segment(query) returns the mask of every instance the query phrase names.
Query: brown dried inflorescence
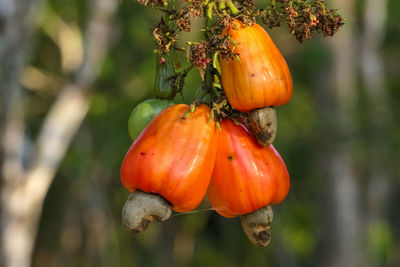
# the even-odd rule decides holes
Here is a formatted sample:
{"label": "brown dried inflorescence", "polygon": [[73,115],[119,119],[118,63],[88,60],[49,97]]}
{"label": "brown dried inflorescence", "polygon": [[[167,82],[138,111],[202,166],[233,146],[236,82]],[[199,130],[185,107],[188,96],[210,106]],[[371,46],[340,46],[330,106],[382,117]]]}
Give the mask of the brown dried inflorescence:
{"label": "brown dried inflorescence", "polygon": [[190,13],[185,10],[186,9],[180,9],[177,15],[176,22],[179,29],[179,30],[188,32],[191,31],[191,24],[190,17]]}
{"label": "brown dried inflorescence", "polygon": [[322,32],[324,36],[333,36],[344,23],[343,19],[340,15],[336,14],[335,10],[330,9],[326,9],[323,1],[312,1],[310,5],[300,6],[301,7],[293,6],[285,6],[286,19],[291,32],[296,38],[300,43],[305,39],[312,39],[314,32],[318,31]]}
{"label": "brown dried inflorescence", "polygon": [[176,22],[178,27],[181,31],[185,31],[187,32],[191,31],[191,23],[190,18],[193,17],[200,16],[203,9],[203,0],[193,0],[191,1],[187,1],[187,3],[177,12],[176,17]]}
{"label": "brown dried inflorescence", "polygon": [[260,16],[260,12],[258,9],[254,9],[255,3],[255,1],[251,0],[244,0],[236,2],[241,13],[234,18],[237,19],[244,23],[245,25],[250,26],[256,23],[256,17]]}
{"label": "brown dried inflorescence", "polygon": [[320,16],[319,21],[318,27],[322,32],[325,36],[332,36],[338,31],[340,27],[344,25],[344,18],[337,14],[332,9],[327,11],[327,15],[323,16]]}
{"label": "brown dried inflorescence", "polygon": [[188,57],[191,63],[195,66],[196,66],[199,71],[202,78],[203,80],[204,76],[204,73],[207,67],[207,64],[212,61],[211,60],[207,55],[208,55],[208,51],[209,51],[207,42],[203,41],[199,43],[191,43],[189,44]]}
{"label": "brown dried inflorescence", "polygon": [[268,26],[270,28],[280,27],[281,25],[281,21],[284,17],[284,15],[277,10],[275,6],[272,6],[271,8],[264,10],[261,13],[261,18],[262,22]]}
{"label": "brown dried inflorescence", "polygon": [[208,64],[211,62],[211,57],[214,53],[219,52],[222,57],[230,60],[235,58],[238,54],[233,52],[233,48],[232,41],[228,35],[222,36],[224,35],[212,35],[208,42],[204,41],[197,43],[189,43],[188,57],[191,63],[198,68],[202,77],[203,76]]}
{"label": "brown dried inflorescence", "polygon": [[242,14],[236,17],[236,19],[237,19],[244,23],[245,25],[250,26],[256,23],[256,16],[258,15],[258,11],[254,12],[256,13]]}
{"label": "brown dried inflorescence", "polygon": [[231,41],[229,37],[230,36],[214,35],[209,39],[208,45],[209,49],[213,52],[215,52],[219,51],[220,54],[223,58],[228,59],[234,59],[238,54],[233,52],[232,46],[231,45]]}
{"label": "brown dried inflorescence", "polygon": [[238,2],[239,6],[239,9],[241,9],[245,8],[249,10],[253,9],[253,8],[255,5],[255,1],[253,0],[242,0]]}
{"label": "brown dried inflorescence", "polygon": [[232,17],[226,14],[222,14],[219,20],[218,20],[216,24],[218,25],[220,30],[231,26],[234,20]]}
{"label": "brown dried inflorescence", "polygon": [[245,120],[242,113],[231,107],[233,106],[229,105],[226,97],[223,93],[213,99],[212,114],[213,118],[217,121],[221,121],[226,118],[230,118],[232,120],[236,122],[244,121]]}
{"label": "brown dried inflorescence", "polygon": [[340,15],[336,13],[336,10],[326,8],[324,0],[313,0],[309,1],[301,0],[297,1],[281,0],[276,0],[279,4],[272,4],[261,13],[261,19],[269,28],[278,27],[281,25],[281,21],[285,18],[285,19],[290,31],[296,38],[300,42],[306,39],[311,39],[314,35],[315,32],[320,32],[325,36],[333,36],[338,31],[340,27],[344,25],[344,20]]}
{"label": "brown dried inflorescence", "polygon": [[145,5],[145,6],[149,5],[149,4],[153,6],[162,7],[166,6],[167,2],[167,0],[137,0],[139,4]]}
{"label": "brown dried inflorescence", "polygon": [[161,20],[152,30],[153,36],[155,40],[157,45],[157,49],[156,50],[160,53],[165,53],[169,52],[172,47],[175,47],[178,37],[174,30],[168,27],[164,22],[163,18],[161,18]]}

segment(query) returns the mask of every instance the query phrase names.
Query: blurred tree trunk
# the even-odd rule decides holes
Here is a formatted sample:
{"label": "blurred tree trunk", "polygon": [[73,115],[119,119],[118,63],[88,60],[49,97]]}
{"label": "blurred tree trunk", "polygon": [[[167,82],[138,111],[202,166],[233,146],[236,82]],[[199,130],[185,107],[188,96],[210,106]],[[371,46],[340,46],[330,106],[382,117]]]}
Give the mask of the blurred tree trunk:
{"label": "blurred tree trunk", "polygon": [[354,9],[355,1],[347,0],[333,0],[332,6],[339,8],[341,13],[347,20],[345,25],[333,38],[328,40],[332,47],[333,62],[332,79],[321,86],[322,90],[317,101],[323,117],[321,118],[325,124],[325,132],[321,135],[320,150],[321,168],[326,187],[324,189],[325,199],[322,205],[323,222],[322,229],[322,242],[319,266],[338,267],[348,267],[361,266],[360,231],[360,186],[354,171],[354,161],[353,148],[355,140],[355,130],[357,123],[355,119],[356,97],[356,79],[357,75],[356,68],[356,38],[353,27],[355,13]]}
{"label": "blurred tree trunk", "polygon": [[[29,42],[32,23],[31,10],[34,0],[18,1],[0,0],[0,23],[1,27],[0,60],[0,86],[1,90],[0,135],[0,174],[0,190],[0,266],[26,266],[27,256],[23,251],[31,251],[33,244],[25,241],[14,228],[18,228],[17,223],[10,224],[10,220],[17,212],[26,207],[14,207],[11,203],[12,191],[16,189],[24,180],[24,133],[23,110],[21,99],[22,91],[19,81],[19,74],[23,66],[26,46]],[[32,229],[26,229],[28,232]]]}
{"label": "blurred tree trunk", "polygon": [[24,132],[23,110],[21,97],[22,91],[19,82],[19,74],[23,64],[24,53],[27,49],[23,45],[31,42],[27,39],[32,23],[29,13],[33,1],[18,1],[0,0],[0,12],[3,35],[0,52],[1,68],[0,74],[2,105],[0,125],[5,126],[1,129],[0,168],[1,166],[0,211],[0,266],[15,267],[28,267],[31,263],[31,255],[34,247],[38,224],[44,199],[70,143],[87,113],[89,105],[88,90],[97,76],[109,44],[109,34],[112,27],[111,21],[118,2],[105,0],[90,0],[90,13],[87,23],[87,27],[84,45],[85,53],[83,61],[70,75],[71,80],[65,84],[45,118],[32,154],[26,153],[25,145],[27,138]]}
{"label": "blurred tree trunk", "polygon": [[369,241],[373,238],[376,242],[372,244],[368,241],[367,245],[369,259],[374,266],[385,266],[388,264],[387,259],[387,255],[376,255],[383,252],[375,246],[386,246],[380,242],[382,237],[377,235],[386,235],[381,231],[389,228],[387,222],[390,191],[390,165],[389,150],[391,146],[389,136],[389,127],[392,122],[391,113],[389,108],[387,88],[385,82],[385,78],[384,63],[381,55],[380,55],[385,33],[385,24],[387,17],[387,0],[366,0],[364,14],[364,29],[361,44],[361,75],[363,88],[365,88],[367,111],[367,124],[363,129],[367,136],[366,143],[368,156],[366,162],[366,172],[369,176],[366,191],[367,209],[366,224],[369,235]]}

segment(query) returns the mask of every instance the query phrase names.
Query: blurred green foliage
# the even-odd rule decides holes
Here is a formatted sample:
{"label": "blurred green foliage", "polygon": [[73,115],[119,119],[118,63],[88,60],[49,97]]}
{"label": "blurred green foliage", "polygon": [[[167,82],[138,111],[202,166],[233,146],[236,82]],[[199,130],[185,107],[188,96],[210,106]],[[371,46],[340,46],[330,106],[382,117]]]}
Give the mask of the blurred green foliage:
{"label": "blurred green foliage", "polygon": [[[91,91],[89,112],[65,159],[47,196],[42,216],[34,255],[33,266],[74,266],[78,267],[95,266],[293,266],[315,266],[321,239],[322,216],[320,204],[326,184],[317,167],[320,149],[317,142],[325,132],[335,127],[328,121],[321,120],[317,102],[321,87],[327,86],[332,59],[328,45],[329,39],[316,38],[300,45],[282,28],[269,31],[284,55],[292,72],[294,83],[294,96],[289,104],[278,108],[279,130],[275,146],[280,152],[288,167],[291,178],[291,190],[286,200],[274,208],[274,221],[272,227],[272,242],[269,247],[261,249],[252,246],[242,232],[239,219],[226,219],[211,211],[206,211],[174,217],[164,224],[154,223],[146,232],[135,235],[128,232],[120,222],[120,211],[129,192],[121,186],[119,175],[120,164],[131,143],[127,130],[128,117],[134,106],[145,99],[152,97],[155,69],[154,45],[150,29],[157,23],[160,13],[131,1],[126,0],[120,3],[112,36],[112,44],[101,70],[101,74]],[[389,220],[371,225],[370,235],[363,240],[370,244],[368,253],[378,266],[387,266],[394,263],[400,264],[399,256],[400,216],[398,209],[400,180],[393,182]],[[395,118],[400,117],[400,79],[398,63],[400,59],[400,21],[397,13],[400,8],[400,1],[390,0],[385,43],[382,51],[385,61],[387,90],[390,94],[388,105]],[[61,58],[59,48],[42,28],[38,26],[29,64],[64,79],[68,78],[61,68]],[[83,33],[89,10],[86,1],[50,0],[38,19],[52,22],[46,10],[50,10],[59,16],[64,22],[77,24]],[[43,119],[58,91],[28,91],[26,98],[28,131],[35,136]],[[396,123],[391,130],[391,147],[385,148],[386,162],[393,177],[399,177],[400,124]],[[177,96],[174,103],[189,103],[200,82],[199,74],[192,72],[187,79],[184,98]],[[360,133],[360,145],[353,147],[362,165],[367,155],[368,131]],[[360,87],[359,121],[362,126],[365,111],[371,103],[364,103]],[[210,208],[206,200],[198,209]]]}

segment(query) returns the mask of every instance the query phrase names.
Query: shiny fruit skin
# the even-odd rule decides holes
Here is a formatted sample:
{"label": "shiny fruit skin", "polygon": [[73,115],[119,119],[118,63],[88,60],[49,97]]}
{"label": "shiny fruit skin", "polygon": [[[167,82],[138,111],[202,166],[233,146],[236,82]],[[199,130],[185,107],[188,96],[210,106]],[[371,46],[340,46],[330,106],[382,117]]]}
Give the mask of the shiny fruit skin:
{"label": "shiny fruit skin", "polygon": [[287,65],[283,57],[265,30],[258,24],[247,26],[236,20],[231,26],[223,30],[222,34],[230,36],[234,41],[236,48],[231,44],[234,53],[238,53],[240,60],[233,59],[228,60],[220,57],[220,62],[223,87],[229,102],[232,106],[240,111],[244,112],[258,108],[284,105],[289,101],[292,95],[292,79]]}
{"label": "shiny fruit skin", "polygon": [[219,214],[226,217],[234,217],[238,215],[248,214],[270,204],[276,204],[282,201],[288,193],[290,185],[289,175],[285,165],[279,154],[272,145],[265,147],[259,146],[255,140],[249,134],[244,127],[240,125],[236,125],[231,121],[226,119],[221,124],[221,130],[218,134],[218,146],[216,159],[212,177],[208,191],[208,195],[210,202]]}
{"label": "shiny fruit skin", "polygon": [[128,120],[128,132],[132,140],[135,140],[140,134],[143,130],[154,118],[156,116],[163,110],[168,107],[174,104],[173,102],[167,100],[155,99],[148,99],[138,104],[132,111]]}
{"label": "shiny fruit skin", "polygon": [[147,192],[156,193],[162,196],[172,204],[172,208],[178,212],[186,212],[194,209],[203,199],[207,191],[215,161],[217,138],[215,122],[210,119],[210,108],[205,105],[197,106],[195,112],[185,116],[190,109],[188,105],[180,104],[169,107],[159,114],[145,129],[131,146],[123,161],[121,169],[121,180],[124,186],[132,192],[137,189]]}

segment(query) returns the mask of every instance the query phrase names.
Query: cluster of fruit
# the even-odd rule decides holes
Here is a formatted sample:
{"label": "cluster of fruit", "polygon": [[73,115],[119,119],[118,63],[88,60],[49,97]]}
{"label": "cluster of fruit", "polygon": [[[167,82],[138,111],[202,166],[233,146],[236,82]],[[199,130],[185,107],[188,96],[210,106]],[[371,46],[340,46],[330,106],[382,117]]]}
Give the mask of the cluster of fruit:
{"label": "cluster of fruit", "polygon": [[[233,59],[219,58],[222,87],[231,106],[246,115],[247,120],[239,122],[226,118],[218,122],[213,119],[212,110],[204,104],[190,106],[183,104],[174,105],[165,100],[149,100],[137,107],[129,121],[130,136],[135,139],[124,159],[121,169],[121,179],[124,186],[132,192],[123,209],[123,219],[128,228],[136,232],[143,231],[154,218],[161,221],[168,218],[173,210],[177,212],[187,212],[196,208],[207,194],[211,204],[220,215],[227,217],[242,215],[242,225],[253,219],[247,214],[262,213],[261,225],[267,223],[268,229],[244,229],[249,238],[253,238],[256,245],[265,246],[269,241],[269,224],[272,219],[272,214],[268,205],[280,203],[288,194],[290,183],[287,169],[279,154],[271,144],[275,137],[277,127],[275,106],[286,104],[292,96],[292,80],[286,62],[265,30],[257,24],[246,25],[235,19],[231,25],[222,31],[222,35],[228,35],[231,40],[232,52],[239,57]],[[149,109],[153,115],[159,112],[147,126],[138,124],[137,114],[138,109]],[[253,228],[258,223],[248,224]]]}

